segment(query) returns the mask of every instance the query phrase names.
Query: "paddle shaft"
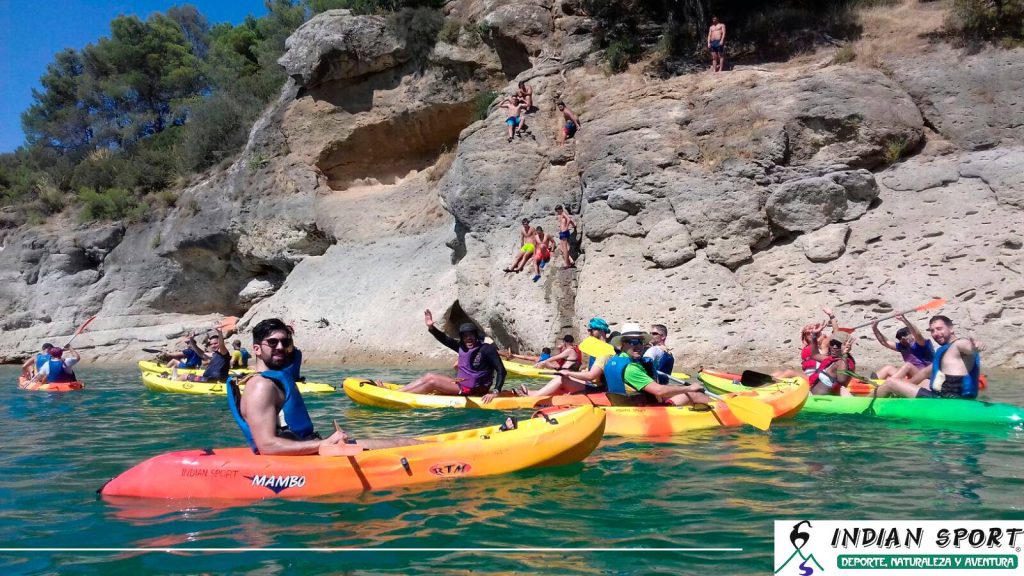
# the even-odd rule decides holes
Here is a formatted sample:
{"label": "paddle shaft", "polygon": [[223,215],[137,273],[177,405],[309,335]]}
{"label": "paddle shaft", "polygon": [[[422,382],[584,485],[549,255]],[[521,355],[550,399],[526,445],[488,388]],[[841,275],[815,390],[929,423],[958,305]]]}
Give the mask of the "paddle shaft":
{"label": "paddle shaft", "polygon": [[923,305],[912,308],[905,311],[894,313],[863,324],[858,325],[850,328],[851,331],[869,326],[878,322],[894,318],[898,316],[905,315],[917,311],[921,311],[938,307],[945,303],[945,300],[940,298],[931,301]]}
{"label": "paddle shaft", "polygon": [[[664,376],[670,380],[676,383],[685,385],[689,383],[682,380],[676,378],[669,374],[660,371],[656,371],[658,375]],[[704,386],[704,393],[709,397],[716,400],[724,400],[722,397],[708,390]]]}
{"label": "paddle shaft", "polygon": [[68,348],[77,336],[81,334],[96,317],[97,316],[93,316],[88,319],[79,327],[71,338],[66,343],[63,348]]}

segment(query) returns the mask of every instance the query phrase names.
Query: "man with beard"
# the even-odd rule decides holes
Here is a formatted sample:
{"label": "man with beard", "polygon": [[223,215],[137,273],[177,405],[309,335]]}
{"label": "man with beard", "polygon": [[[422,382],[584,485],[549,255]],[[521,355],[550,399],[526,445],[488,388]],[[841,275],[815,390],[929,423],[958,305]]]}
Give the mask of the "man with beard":
{"label": "man with beard", "polygon": [[[258,454],[271,455],[303,455],[320,453],[322,446],[336,446],[340,444],[352,444],[354,451],[418,444],[422,442],[413,438],[369,439],[355,440],[339,429],[325,439],[315,432],[314,427],[289,367],[293,364],[295,347],[291,329],[282,321],[276,318],[262,321],[253,328],[253,355],[256,360],[256,373],[238,382],[234,377],[229,380],[228,402],[230,410],[253,451]],[[245,384],[244,394],[240,389],[239,384]]]}
{"label": "man with beard", "polygon": [[955,335],[953,323],[947,316],[937,315],[930,319],[928,330],[932,338],[940,347],[935,351],[929,380],[918,385],[904,378],[889,377],[875,392],[877,397],[896,396],[912,398],[949,398],[972,399],[977,398],[980,374],[980,352],[984,347],[972,337],[960,338]]}

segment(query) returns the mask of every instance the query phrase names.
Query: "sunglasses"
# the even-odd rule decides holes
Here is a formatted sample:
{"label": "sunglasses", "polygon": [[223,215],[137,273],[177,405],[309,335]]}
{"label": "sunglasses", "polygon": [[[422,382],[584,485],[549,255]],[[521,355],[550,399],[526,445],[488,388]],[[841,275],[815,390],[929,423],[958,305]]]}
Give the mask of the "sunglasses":
{"label": "sunglasses", "polygon": [[631,338],[627,339],[623,339],[622,342],[628,345],[635,346],[643,344],[644,340],[641,338]]}
{"label": "sunglasses", "polygon": [[262,343],[266,345],[272,349],[276,349],[280,344],[282,348],[287,349],[292,348],[293,344],[293,338],[266,338]]}

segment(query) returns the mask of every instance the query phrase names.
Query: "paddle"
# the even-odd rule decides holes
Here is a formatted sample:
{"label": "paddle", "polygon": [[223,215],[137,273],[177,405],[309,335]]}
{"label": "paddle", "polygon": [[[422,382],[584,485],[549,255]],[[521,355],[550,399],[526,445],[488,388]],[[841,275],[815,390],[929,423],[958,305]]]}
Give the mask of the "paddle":
{"label": "paddle", "polygon": [[[357,455],[363,452],[362,448],[359,448],[357,444],[348,442],[340,444],[333,444],[329,445],[325,444],[320,444],[318,451],[320,456],[343,456],[348,457]],[[334,424],[336,432],[340,432],[340,427],[335,419]]]}
{"label": "paddle", "polygon": [[67,349],[78,335],[79,335],[96,319],[95,315],[87,319],[77,330],[64,346],[63,348]]}
{"label": "paddle", "polygon": [[[705,394],[714,399],[725,403],[740,421],[753,426],[761,430],[768,430],[775,413],[771,406],[757,399],[743,396],[723,397],[706,390]],[[662,375],[679,384],[687,383],[659,371],[658,374]]]}
{"label": "paddle", "polygon": [[592,336],[589,336],[579,343],[579,347],[582,352],[587,355],[595,358],[610,357],[616,354],[615,350],[613,346]]}
{"label": "paddle", "polygon": [[776,383],[781,381],[768,374],[758,372],[750,370],[744,370],[741,375],[740,382],[743,385],[749,387],[760,387],[767,384]]}
{"label": "paddle", "polygon": [[844,327],[838,327],[840,331],[851,333],[857,329],[866,327],[878,322],[914,312],[921,312],[936,309],[941,307],[946,304],[946,299],[942,298],[936,298],[926,303],[914,308],[904,311],[891,314],[850,328]]}

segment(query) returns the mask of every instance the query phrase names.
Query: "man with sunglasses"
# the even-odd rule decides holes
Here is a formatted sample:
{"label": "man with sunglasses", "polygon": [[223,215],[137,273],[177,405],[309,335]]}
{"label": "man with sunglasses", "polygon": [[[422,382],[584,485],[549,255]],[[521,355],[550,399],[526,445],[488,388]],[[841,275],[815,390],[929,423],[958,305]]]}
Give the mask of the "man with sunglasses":
{"label": "man with sunglasses", "polygon": [[[228,404],[232,414],[254,453],[268,455],[298,455],[317,454],[323,445],[354,444],[357,448],[372,449],[417,444],[422,442],[413,438],[368,439],[355,441],[339,428],[325,440],[315,432],[313,424],[289,367],[294,364],[294,342],[291,330],[283,321],[275,318],[261,321],[253,329],[253,355],[256,360],[256,373],[237,382],[233,377],[228,385]],[[240,383],[245,385],[244,394],[240,388]]]}
{"label": "man with sunglasses", "polygon": [[[853,342],[848,333],[841,331],[836,331],[831,335],[828,345],[828,353],[824,356],[812,346],[808,360],[816,362],[813,369],[808,371],[807,376],[811,394],[818,395],[836,395],[849,396],[850,392],[845,388],[852,377],[846,371],[856,371],[856,363],[850,352],[852,348]],[[817,342],[818,333],[812,333],[811,340]]]}
{"label": "man with sunglasses", "polygon": [[231,363],[230,353],[226,345],[225,339],[219,326],[214,326],[211,333],[207,334],[207,345],[209,352],[208,356],[200,349],[195,341],[194,337],[190,337],[188,344],[190,349],[204,358],[208,358],[208,365],[201,376],[197,376],[185,374],[178,376],[176,367],[172,368],[171,379],[177,380],[199,382],[226,382],[229,375]]}
{"label": "man with sunglasses", "polygon": [[613,338],[610,343],[622,352],[608,360],[605,366],[604,375],[609,393],[625,394],[628,387],[643,394],[657,403],[678,406],[709,403],[710,398],[703,393],[703,387],[698,384],[672,385],[660,383],[648,370],[642,360],[646,347],[651,342],[650,334],[643,331],[639,324],[624,324],[621,334]]}
{"label": "man with sunglasses", "polygon": [[[458,339],[449,336],[435,326],[431,312],[428,308],[424,313],[424,320],[430,334],[447,347],[457,352],[458,357],[456,378],[434,373],[429,373],[403,387],[400,391],[418,394],[436,394],[456,396],[482,396],[482,403],[489,403],[503,388],[507,373],[495,345],[484,342],[483,335],[473,323],[465,323],[460,326]],[[490,393],[493,384],[496,393]]]}
{"label": "man with sunglasses", "polygon": [[650,339],[650,345],[643,355],[644,361],[649,363],[654,370],[663,374],[656,375],[658,382],[662,384],[668,384],[668,375],[672,373],[674,366],[674,357],[668,349],[666,345],[667,337],[667,326],[659,324],[655,324],[651,326]]}

